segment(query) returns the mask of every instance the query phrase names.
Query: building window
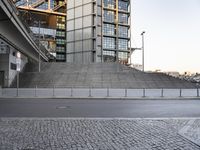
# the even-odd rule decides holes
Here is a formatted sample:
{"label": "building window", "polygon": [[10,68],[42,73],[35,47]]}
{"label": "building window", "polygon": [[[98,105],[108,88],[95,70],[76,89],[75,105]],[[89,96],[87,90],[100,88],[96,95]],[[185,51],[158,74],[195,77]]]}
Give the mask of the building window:
{"label": "building window", "polygon": [[105,37],[103,39],[103,48],[106,49],[115,49],[115,38]]}
{"label": "building window", "polygon": [[57,39],[56,42],[56,44],[61,44],[61,45],[65,44],[65,40],[63,39]]}
{"label": "building window", "polygon": [[104,7],[114,9],[116,4],[115,0],[104,0]]}
{"label": "building window", "polygon": [[17,66],[16,64],[12,63],[10,65],[11,69],[10,67],[11,70],[16,70]]}
{"label": "building window", "polygon": [[118,55],[119,61],[123,61],[128,59],[128,53],[126,52],[118,52]]}
{"label": "building window", "polygon": [[59,29],[63,29],[64,31],[65,27],[65,24],[57,23],[57,28]]}
{"label": "building window", "polygon": [[123,26],[119,26],[119,37],[123,37],[127,38],[128,36],[128,27]]}
{"label": "building window", "polygon": [[119,10],[128,11],[128,4],[129,6],[128,2],[120,0],[119,0],[118,4],[119,4],[118,8],[119,6]]}
{"label": "building window", "polygon": [[61,54],[56,54],[56,59],[59,60],[65,60],[65,55]]}
{"label": "building window", "polygon": [[65,17],[61,16],[57,16],[57,22],[60,23],[65,23],[66,22],[65,19],[66,21]]}
{"label": "building window", "polygon": [[119,19],[118,17],[119,23],[124,24],[128,24],[128,15],[123,13],[119,13]]}
{"label": "building window", "polygon": [[59,46],[55,49],[57,49],[57,52],[65,52],[65,47],[61,47]]}
{"label": "building window", "polygon": [[56,34],[56,36],[61,37],[65,37],[65,32],[63,31],[57,31]]}
{"label": "building window", "polygon": [[115,33],[115,26],[111,24],[104,24],[103,27],[103,33],[106,35],[113,35],[114,37]]}
{"label": "building window", "polygon": [[118,49],[123,50],[128,50],[128,40],[123,39],[119,39],[118,42]]}
{"label": "building window", "polygon": [[114,11],[110,11],[104,10],[104,21],[115,23],[114,22],[115,19],[113,18],[115,18],[114,13]]}
{"label": "building window", "polygon": [[104,63],[105,62],[115,62],[116,60],[116,56],[114,51],[105,51],[104,49],[103,54]]}

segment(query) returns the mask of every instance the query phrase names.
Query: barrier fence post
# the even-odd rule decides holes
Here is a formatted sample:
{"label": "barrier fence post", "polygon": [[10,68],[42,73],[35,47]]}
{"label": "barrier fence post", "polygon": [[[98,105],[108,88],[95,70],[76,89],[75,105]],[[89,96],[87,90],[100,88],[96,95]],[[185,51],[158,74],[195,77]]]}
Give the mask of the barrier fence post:
{"label": "barrier fence post", "polygon": [[127,97],[127,88],[125,88],[125,97]]}
{"label": "barrier fence post", "polygon": [[71,87],[71,97],[73,97],[73,87]]}
{"label": "barrier fence post", "polygon": [[55,97],[55,84],[53,87],[53,97]]}
{"label": "barrier fence post", "polygon": [[161,97],[164,97],[164,91],[162,87],[161,92]]}
{"label": "barrier fence post", "polygon": [[89,97],[93,97],[91,95],[91,87],[89,87]]}
{"label": "barrier fence post", "polygon": [[35,97],[37,97],[37,84],[35,87]]}
{"label": "barrier fence post", "polygon": [[144,87],[143,90],[143,97],[146,97],[146,92]]}
{"label": "barrier fence post", "polygon": [[17,86],[16,97],[19,97],[19,88]]}
{"label": "barrier fence post", "polygon": [[197,97],[199,97],[199,88],[197,88]]}
{"label": "barrier fence post", "polygon": [[16,94],[17,98],[19,95],[19,71],[17,71],[17,94],[16,92],[17,96]]}
{"label": "barrier fence post", "polygon": [[109,97],[109,86],[107,89],[107,97]]}
{"label": "barrier fence post", "polygon": [[182,97],[182,89],[180,87],[180,93],[179,97]]}

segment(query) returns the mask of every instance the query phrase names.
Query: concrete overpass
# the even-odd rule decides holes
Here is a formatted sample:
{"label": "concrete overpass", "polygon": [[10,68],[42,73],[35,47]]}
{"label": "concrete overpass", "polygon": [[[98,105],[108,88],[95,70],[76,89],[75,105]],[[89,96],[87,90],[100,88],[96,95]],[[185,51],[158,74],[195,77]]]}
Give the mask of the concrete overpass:
{"label": "concrete overpass", "polygon": [[8,41],[6,42],[12,44],[15,48],[16,49],[29,58],[36,61],[37,63],[39,54],[40,52],[41,58],[43,61],[47,61],[49,60],[48,55],[49,54],[47,50],[43,47],[41,45],[41,49],[39,50],[38,44],[31,34],[32,33],[28,27],[27,27],[23,24],[18,16],[18,12],[13,3],[12,0],[0,0],[0,34],[1,38],[4,38],[4,40]]}

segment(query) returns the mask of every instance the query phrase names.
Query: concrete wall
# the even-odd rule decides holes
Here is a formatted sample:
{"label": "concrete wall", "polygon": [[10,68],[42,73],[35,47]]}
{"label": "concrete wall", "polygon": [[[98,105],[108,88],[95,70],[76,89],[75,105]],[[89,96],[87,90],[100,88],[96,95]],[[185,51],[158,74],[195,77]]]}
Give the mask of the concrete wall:
{"label": "concrete wall", "polygon": [[[5,47],[7,48],[6,52],[5,50],[0,51],[0,71],[3,71],[4,73],[4,85],[1,86],[5,87],[10,87],[10,86],[15,78],[17,73],[16,68],[16,58],[17,50],[13,47],[7,44],[4,40],[0,39],[0,49]],[[21,67],[20,65],[21,70],[21,72],[28,61],[27,57],[25,55],[21,54]]]}
{"label": "concrete wall", "polygon": [[1,86],[6,86],[7,84],[6,85],[7,82],[6,81],[9,75],[9,54],[0,54],[0,71],[4,72],[4,77],[1,78],[4,78],[0,80],[4,80],[3,81],[5,85],[0,85]]}
{"label": "concrete wall", "polygon": [[94,19],[93,15],[94,11],[94,3],[90,0],[75,0],[77,1],[72,0],[68,0],[67,11],[68,16],[67,17],[67,62],[83,63],[87,63],[94,62],[94,56],[93,52],[95,48],[94,47],[94,32],[93,27],[94,23]]}
{"label": "concrete wall", "polygon": [[[9,69],[10,67],[9,71],[9,75],[8,79],[7,83],[8,81],[8,86],[10,86],[15,78],[17,74],[17,71],[13,69],[11,69],[11,63],[14,64],[16,64],[16,54],[14,57],[14,55],[12,55],[17,53],[17,51],[13,49],[10,50],[9,61]],[[28,61],[27,57],[25,57],[22,53],[21,56],[21,66],[20,64],[21,71],[19,72],[22,72],[25,66]]]}

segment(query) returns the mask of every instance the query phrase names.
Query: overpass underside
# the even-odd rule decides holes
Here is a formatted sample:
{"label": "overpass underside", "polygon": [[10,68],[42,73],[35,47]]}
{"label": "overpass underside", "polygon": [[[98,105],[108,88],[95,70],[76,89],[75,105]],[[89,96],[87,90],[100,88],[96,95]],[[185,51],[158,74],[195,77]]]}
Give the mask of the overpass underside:
{"label": "overpass underside", "polygon": [[[41,60],[42,61],[49,61],[49,57],[50,55],[48,51],[47,51],[45,47],[41,46],[40,41],[35,38],[29,28],[24,23],[18,15],[19,14],[17,10],[14,5],[13,1],[9,0],[1,0],[0,3],[0,86],[7,87],[9,87],[15,79],[18,71],[21,72],[25,66],[27,62],[32,62],[36,63]],[[17,61],[18,58],[18,63]]]}

